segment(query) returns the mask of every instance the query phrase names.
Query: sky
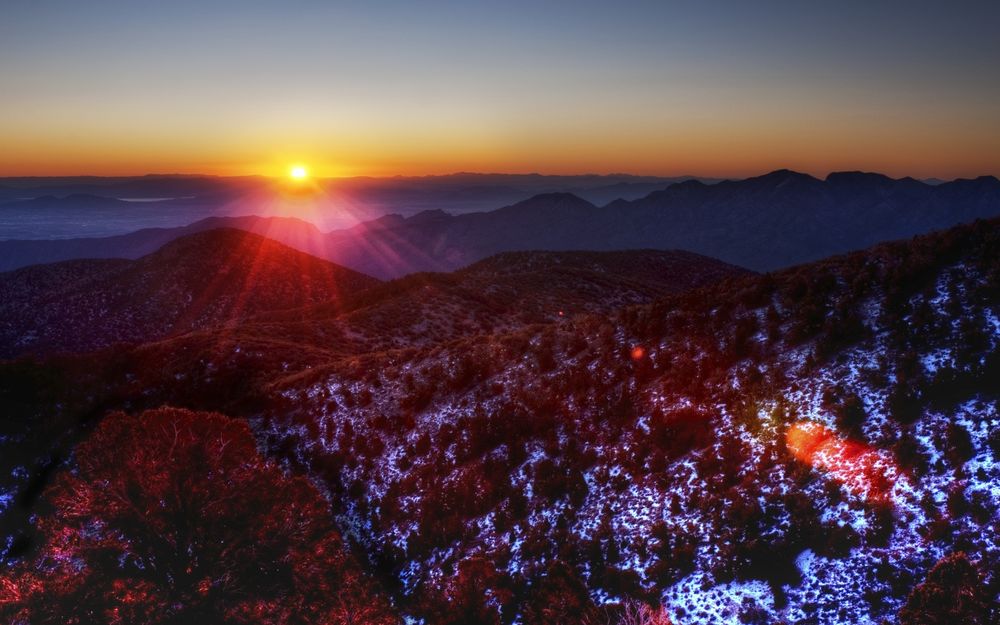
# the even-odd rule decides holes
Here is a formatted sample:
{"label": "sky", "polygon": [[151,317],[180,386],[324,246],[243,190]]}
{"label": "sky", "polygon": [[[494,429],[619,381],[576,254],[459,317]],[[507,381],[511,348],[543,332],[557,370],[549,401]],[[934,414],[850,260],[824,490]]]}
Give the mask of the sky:
{"label": "sky", "polygon": [[0,11],[0,175],[124,175],[166,172],[281,175],[294,162],[321,176],[438,174],[459,171],[740,176],[786,167],[815,174],[860,169],[902,176],[951,178],[1000,173],[1000,2],[773,1],[627,2],[440,2],[203,1],[3,0]]}

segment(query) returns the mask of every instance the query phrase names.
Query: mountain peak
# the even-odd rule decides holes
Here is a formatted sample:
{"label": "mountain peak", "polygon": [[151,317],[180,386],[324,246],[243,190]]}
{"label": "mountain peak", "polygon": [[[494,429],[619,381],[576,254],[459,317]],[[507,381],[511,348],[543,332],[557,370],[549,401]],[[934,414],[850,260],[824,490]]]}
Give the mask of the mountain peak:
{"label": "mountain peak", "polygon": [[[0,356],[9,357],[24,351],[42,353],[55,350],[88,351],[120,342],[145,342],[188,331],[216,328],[263,312],[328,304],[337,306],[345,297],[378,284],[377,279],[297,250],[257,234],[233,228],[222,228],[193,233],[173,240],[156,251],[135,260],[82,260],[31,267],[0,275],[0,292],[28,292],[23,307],[5,310],[7,327],[0,329]],[[31,343],[17,343],[18,336],[34,336]],[[26,285],[41,285],[47,288],[29,290]]]}
{"label": "mountain peak", "polygon": [[452,215],[440,209],[431,209],[422,211],[413,215],[405,220],[410,224],[427,224],[440,222],[451,218]]}
{"label": "mountain peak", "polygon": [[974,178],[961,178],[938,185],[938,189],[957,188],[991,189],[1000,188],[1000,181],[997,177],[990,175],[984,175]]}
{"label": "mountain peak", "polygon": [[707,188],[709,185],[698,179],[689,179],[669,185],[666,189],[673,189],[677,190],[686,189],[694,189]]}
{"label": "mountain peak", "polygon": [[832,172],[825,177],[825,182],[841,184],[847,183],[868,182],[892,182],[892,178],[880,173],[866,172],[857,170],[847,171]]}
{"label": "mountain peak", "polygon": [[554,200],[584,203],[589,203],[585,200],[574,194],[569,192],[549,192],[547,193],[543,193],[533,196],[525,201],[540,200],[546,200],[550,201]]}
{"label": "mountain peak", "polygon": [[593,204],[582,198],[572,193],[566,192],[550,192],[535,195],[527,199],[512,205],[512,207],[529,207],[537,205],[546,205],[566,207],[577,207],[587,209],[596,207]]}
{"label": "mountain peak", "polygon": [[145,257],[148,258],[161,256],[172,253],[182,252],[187,253],[202,248],[214,254],[220,253],[228,253],[230,248],[237,247],[250,243],[258,242],[263,245],[285,248],[286,246],[278,242],[245,230],[229,227],[220,227],[212,229],[193,233],[173,240],[163,245],[160,249]]}
{"label": "mountain peak", "polygon": [[747,180],[759,180],[780,181],[796,179],[797,180],[818,180],[811,175],[784,168],[775,170],[760,176],[748,178]]}

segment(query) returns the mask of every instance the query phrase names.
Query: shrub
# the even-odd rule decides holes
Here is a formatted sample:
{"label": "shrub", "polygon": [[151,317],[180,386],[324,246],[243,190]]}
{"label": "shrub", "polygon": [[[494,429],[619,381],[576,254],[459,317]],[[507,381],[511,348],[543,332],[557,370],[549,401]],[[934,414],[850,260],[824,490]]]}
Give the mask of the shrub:
{"label": "shrub", "polygon": [[638,601],[628,601],[618,608],[613,610],[607,610],[601,615],[590,616],[582,621],[583,625],[671,625],[671,621],[663,608],[653,608],[646,604]]}
{"label": "shrub", "polygon": [[260,456],[247,425],[217,414],[160,408],[134,418],[121,413],[110,414],[77,450],[75,470],[61,474],[45,494],[50,509],[37,522],[45,541],[35,558],[0,576],[0,621],[20,624],[77,623],[254,623],[335,622],[352,613],[360,623],[388,622],[387,612],[364,581],[330,520],[325,500],[305,478],[290,477]]}
{"label": "shrub", "polygon": [[964,553],[959,552],[940,559],[931,570],[924,581],[916,586],[910,594],[906,603],[899,613],[899,625],[953,625],[959,623],[966,625],[988,625],[988,602],[983,583],[977,570],[969,561]]}

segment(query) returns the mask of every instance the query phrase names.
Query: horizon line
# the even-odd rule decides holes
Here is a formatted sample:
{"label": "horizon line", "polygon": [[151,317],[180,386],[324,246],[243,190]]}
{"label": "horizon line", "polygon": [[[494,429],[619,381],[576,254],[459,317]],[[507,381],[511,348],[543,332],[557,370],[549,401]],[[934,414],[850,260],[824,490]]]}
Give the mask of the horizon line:
{"label": "horizon line", "polygon": [[[479,171],[461,170],[442,173],[414,174],[363,174],[344,176],[311,176],[318,181],[372,179],[378,180],[443,178],[461,176],[514,176],[556,178],[560,177],[581,178],[591,177],[604,178],[621,177],[671,179],[695,179],[721,181],[750,179],[780,172],[789,172],[824,180],[833,174],[854,173],[879,175],[895,180],[939,181],[970,180],[981,178],[999,178],[998,174],[982,173],[977,175],[939,176],[890,175],[876,170],[858,169],[832,169],[821,175],[786,167],[780,167],[758,173],[742,175],[656,174],[639,174],[626,171],[563,173],[545,173],[538,171],[521,172],[513,171]],[[247,179],[282,180],[287,177],[282,175],[254,174],[218,174],[199,172],[149,172],[140,174],[94,174],[90,173],[9,175],[0,173],[0,180],[17,179],[21,180],[40,179],[79,178],[108,179],[115,178],[186,178]]]}

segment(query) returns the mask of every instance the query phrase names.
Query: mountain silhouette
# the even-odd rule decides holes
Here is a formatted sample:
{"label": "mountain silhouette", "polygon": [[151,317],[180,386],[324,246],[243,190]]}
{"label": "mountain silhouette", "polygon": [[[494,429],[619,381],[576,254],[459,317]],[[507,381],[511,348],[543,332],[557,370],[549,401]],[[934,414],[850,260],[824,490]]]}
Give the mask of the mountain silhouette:
{"label": "mountain silhouette", "polygon": [[181,228],[142,231],[117,237],[55,241],[0,241],[0,269],[6,270],[36,263],[85,257],[137,257],[178,236],[215,227],[235,227],[261,233],[304,251],[385,280],[420,271],[451,271],[500,252],[534,250],[684,249],[758,271],[768,271],[866,247],[882,241],[908,237],[1000,213],[1000,181],[990,176],[931,185],[909,178],[893,179],[877,174],[857,172],[833,173],[823,180],[785,169],[754,178],[708,184],[694,180],[677,183],[636,200],[618,200],[600,207],[570,193],[546,193],[493,211],[454,215],[435,209],[410,216],[390,215],[325,234],[307,224],[283,218],[213,218]]}

